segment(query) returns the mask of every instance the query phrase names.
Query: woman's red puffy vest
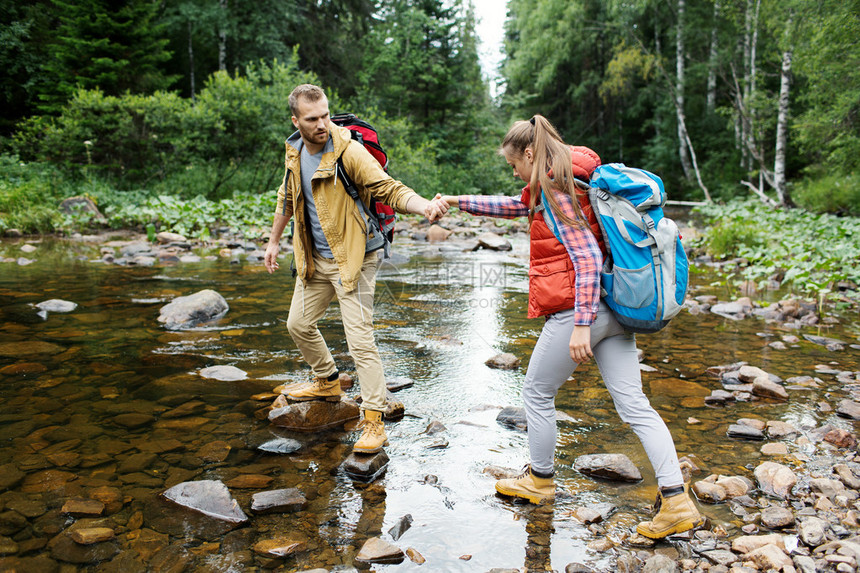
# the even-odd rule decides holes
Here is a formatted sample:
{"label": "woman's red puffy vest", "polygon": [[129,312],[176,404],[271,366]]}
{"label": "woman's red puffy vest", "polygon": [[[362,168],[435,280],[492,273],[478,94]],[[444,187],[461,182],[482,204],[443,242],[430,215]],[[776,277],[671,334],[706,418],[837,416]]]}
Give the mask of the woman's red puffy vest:
{"label": "woman's red puffy vest", "polygon": [[[535,318],[575,307],[575,273],[573,264],[564,246],[556,237],[545,221],[541,211],[534,215],[530,230],[530,252],[528,318]],[[588,181],[595,168],[600,165],[600,157],[589,148],[578,146],[571,146],[574,176]],[[581,209],[591,229],[598,241],[601,251],[605,256],[605,248],[596,218],[591,207],[587,194],[577,192],[577,198]],[[521,200],[526,205],[530,205],[530,189],[527,185],[523,190]]]}

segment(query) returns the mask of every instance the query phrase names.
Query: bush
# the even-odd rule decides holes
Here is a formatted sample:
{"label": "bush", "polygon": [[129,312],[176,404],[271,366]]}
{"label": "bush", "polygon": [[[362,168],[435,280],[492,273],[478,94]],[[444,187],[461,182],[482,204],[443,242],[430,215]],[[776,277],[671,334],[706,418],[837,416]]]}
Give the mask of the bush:
{"label": "bush", "polygon": [[831,174],[817,179],[806,179],[797,184],[792,192],[792,197],[797,205],[812,212],[854,216],[860,216],[860,176],[854,174],[848,175]]}
{"label": "bush", "polygon": [[0,233],[10,229],[17,229],[25,233],[44,233],[53,231],[61,222],[62,218],[56,208],[62,191],[66,186],[62,184],[60,175],[55,168],[48,165],[29,165],[19,160],[16,156],[2,155],[0,159]]}
{"label": "bush", "polygon": [[719,222],[709,229],[707,236],[708,240],[707,247],[708,253],[717,258],[726,258],[738,256],[742,250],[758,247],[764,244],[764,240],[758,227],[754,222],[750,221],[727,220]]}

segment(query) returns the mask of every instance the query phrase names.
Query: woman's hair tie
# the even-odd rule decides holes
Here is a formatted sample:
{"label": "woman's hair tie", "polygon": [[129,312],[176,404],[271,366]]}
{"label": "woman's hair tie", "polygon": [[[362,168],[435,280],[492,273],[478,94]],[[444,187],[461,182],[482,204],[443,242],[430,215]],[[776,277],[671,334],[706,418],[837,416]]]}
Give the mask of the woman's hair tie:
{"label": "woman's hair tie", "polygon": [[535,116],[533,116],[529,121],[532,126],[535,126],[536,124]]}

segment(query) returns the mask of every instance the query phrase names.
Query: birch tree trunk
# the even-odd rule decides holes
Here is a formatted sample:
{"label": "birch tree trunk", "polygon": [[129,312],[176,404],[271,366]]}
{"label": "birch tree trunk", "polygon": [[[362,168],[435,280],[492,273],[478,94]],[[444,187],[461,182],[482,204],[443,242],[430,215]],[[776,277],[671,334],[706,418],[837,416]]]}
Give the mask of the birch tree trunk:
{"label": "birch tree trunk", "polygon": [[679,147],[679,156],[686,180],[692,179],[692,167],[689,154],[687,136],[685,125],[684,97],[685,63],[685,48],[683,36],[685,5],[685,0],[677,0],[678,20],[676,34],[676,87],[675,92]]}
{"label": "birch tree trunk", "polygon": [[[743,50],[743,79],[742,83],[743,89],[742,100],[743,108],[748,110],[750,97],[750,57],[752,38],[752,0],[747,0],[745,14],[745,26]],[[747,149],[749,127],[748,118],[745,114],[740,114],[740,139],[739,146],[741,150],[741,167],[747,171],[750,167],[750,161]]]}
{"label": "birch tree trunk", "polygon": [[714,7],[709,56],[707,86],[707,95],[706,104],[708,113],[713,114],[715,110],[716,100],[717,71],[719,42],[718,33],[718,22],[720,14],[720,0],[715,0]]}
{"label": "birch tree trunk", "polygon": [[226,63],[227,51],[226,47],[227,37],[227,16],[228,0],[219,0],[221,11],[221,22],[218,35],[219,37],[219,56],[218,58],[220,71],[227,71]]}
{"label": "birch tree trunk", "polygon": [[774,184],[779,204],[785,206],[789,205],[791,201],[787,189],[785,174],[789,108],[790,98],[791,67],[793,54],[793,48],[791,42],[791,30],[792,18],[789,17],[786,24],[785,36],[787,47],[783,53],[780,77],[780,90],[779,94],[776,139],[774,169]]}
{"label": "birch tree trunk", "polygon": [[193,30],[191,19],[189,19],[187,23],[188,33],[188,47],[189,67],[190,89],[192,103],[195,101],[195,78],[194,61],[193,42],[192,38]]}
{"label": "birch tree trunk", "polygon": [[[758,23],[761,0],[756,0],[752,23],[752,33],[750,49],[749,76],[749,89],[748,98],[746,102],[746,107],[748,111],[747,148],[752,149],[757,148],[760,142],[757,136],[758,127],[756,119],[756,113],[755,106],[753,102],[757,94],[757,53]],[[750,167],[752,164],[752,157],[750,161]]]}

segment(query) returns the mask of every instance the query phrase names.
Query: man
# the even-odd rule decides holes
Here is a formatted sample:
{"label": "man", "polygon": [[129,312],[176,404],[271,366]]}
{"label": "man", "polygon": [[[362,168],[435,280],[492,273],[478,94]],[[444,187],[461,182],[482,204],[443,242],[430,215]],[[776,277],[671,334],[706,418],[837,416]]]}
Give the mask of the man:
{"label": "man", "polygon": [[314,380],[291,391],[286,397],[293,400],[339,400],[342,394],[337,367],[317,325],[334,297],[338,299],[349,351],[355,363],[362,396],[363,431],[352,451],[365,454],[379,452],[387,442],[382,416],[386,401],[386,388],[381,361],[374,339],[372,318],[378,252],[366,252],[367,224],[361,209],[348,194],[336,172],[339,159],[366,205],[372,196],[402,213],[422,214],[432,221],[443,215],[440,207],[421,197],[408,187],[390,177],[360,143],[352,141],[348,130],[330,123],[328,101],[322,89],[306,83],[295,88],[289,97],[292,123],[298,131],[286,140],[285,178],[278,192],[277,207],[265,256],[265,268],[272,274],[278,267],[279,240],[291,217],[295,217],[294,255],[297,277],[287,323],[290,334],[314,374]]}

